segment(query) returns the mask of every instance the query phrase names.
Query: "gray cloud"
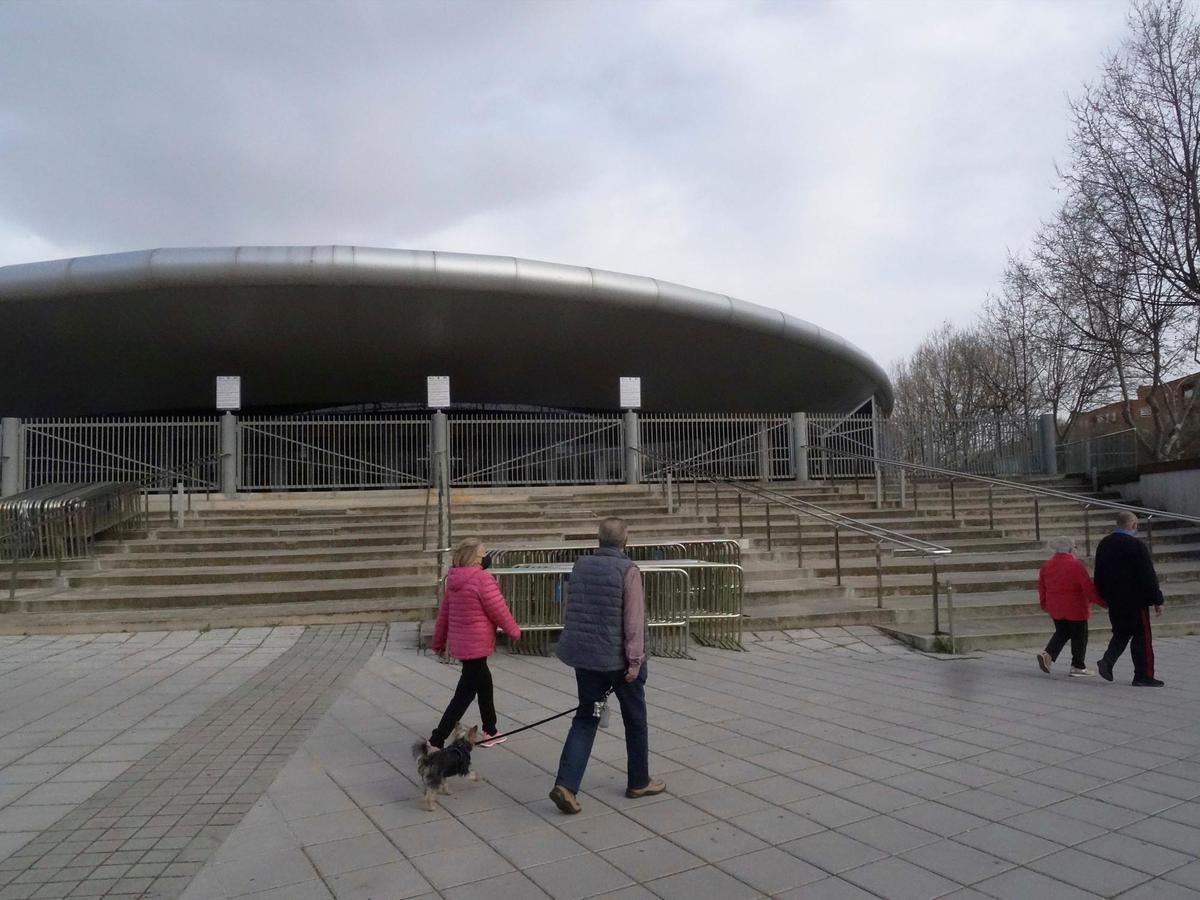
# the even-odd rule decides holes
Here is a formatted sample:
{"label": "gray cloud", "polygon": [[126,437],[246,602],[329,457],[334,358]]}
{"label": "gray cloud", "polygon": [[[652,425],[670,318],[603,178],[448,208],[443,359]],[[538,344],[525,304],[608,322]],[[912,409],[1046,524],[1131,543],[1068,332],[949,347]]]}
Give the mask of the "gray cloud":
{"label": "gray cloud", "polygon": [[1096,73],[1104,51],[1122,38],[1124,2],[658,2],[36,2],[7,0],[0,16],[0,263],[154,246],[256,243],[350,243],[512,254],[648,274],[772,305],[841,333],[887,363],[909,350],[925,330],[949,316],[965,322],[999,274],[1006,248],[1021,245],[1053,206],[1053,161],[1066,147],[1066,95]]}

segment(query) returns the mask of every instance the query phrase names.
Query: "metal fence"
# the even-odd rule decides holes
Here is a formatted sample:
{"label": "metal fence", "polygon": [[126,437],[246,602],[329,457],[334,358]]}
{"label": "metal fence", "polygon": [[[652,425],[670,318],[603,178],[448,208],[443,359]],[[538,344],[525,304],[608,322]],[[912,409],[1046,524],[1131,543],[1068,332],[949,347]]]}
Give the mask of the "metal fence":
{"label": "metal fence", "polygon": [[811,415],[807,418],[808,444],[810,451],[809,467],[810,477],[819,479],[873,477],[874,471],[873,462],[859,457],[875,455],[873,418],[867,414],[848,416],[822,415]]}
{"label": "metal fence", "polygon": [[1068,475],[1136,468],[1139,462],[1139,450],[1136,432],[1132,428],[1121,431],[1061,445],[1058,449],[1059,472]]}
{"label": "metal fence", "polygon": [[293,490],[387,488],[428,485],[430,428],[428,417],[325,417],[316,418],[300,417],[246,417],[239,422],[238,483],[243,490]]}
{"label": "metal fence", "polygon": [[[45,484],[113,481],[144,481],[200,458],[213,457],[219,450],[219,424],[215,417],[95,419],[36,419],[23,422],[20,429],[23,446],[23,487],[28,490]],[[216,489],[217,468],[215,464],[202,472],[197,472],[192,488],[197,490]],[[170,485],[165,482],[151,490],[170,490]]]}
{"label": "metal fence", "polygon": [[640,418],[641,448],[648,456],[643,476],[646,481],[658,481],[666,478],[666,460],[704,470],[717,477],[744,480],[789,479],[794,477],[795,467],[792,451],[791,420],[789,416],[776,414],[735,414],[713,415],[673,414],[647,414]]}
{"label": "metal fence", "polygon": [[618,483],[624,481],[625,471],[623,425],[620,416],[591,416],[508,414],[449,416],[450,485],[536,485]]}
{"label": "metal fence", "polygon": [[1028,422],[1019,417],[989,416],[975,419],[951,419],[935,420],[898,417],[888,421],[881,431],[882,455],[906,462],[980,475],[1028,475],[1043,471],[1040,437],[1035,422]]}

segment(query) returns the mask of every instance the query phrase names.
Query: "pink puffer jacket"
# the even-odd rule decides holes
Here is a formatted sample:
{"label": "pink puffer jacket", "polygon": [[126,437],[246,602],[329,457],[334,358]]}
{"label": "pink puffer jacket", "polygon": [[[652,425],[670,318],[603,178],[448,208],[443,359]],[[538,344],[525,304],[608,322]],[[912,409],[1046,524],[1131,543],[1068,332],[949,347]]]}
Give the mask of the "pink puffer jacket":
{"label": "pink puffer jacket", "polygon": [[517,640],[521,633],[509,610],[495,578],[479,566],[451,568],[448,573],[445,592],[439,610],[432,642],[432,649],[439,654],[445,649],[448,635],[450,654],[460,661],[490,656],[494,652],[497,628],[501,628],[510,639]]}

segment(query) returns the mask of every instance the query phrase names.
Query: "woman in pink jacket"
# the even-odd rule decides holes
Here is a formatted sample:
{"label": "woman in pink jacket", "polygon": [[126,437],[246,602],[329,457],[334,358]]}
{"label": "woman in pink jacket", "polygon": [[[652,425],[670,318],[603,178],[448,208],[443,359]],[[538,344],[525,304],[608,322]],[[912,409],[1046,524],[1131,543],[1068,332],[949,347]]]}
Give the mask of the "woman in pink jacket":
{"label": "woman in pink jacket", "polygon": [[[492,680],[486,659],[494,652],[498,627],[512,640],[518,640],[521,633],[509,610],[495,578],[484,569],[484,561],[487,551],[480,539],[466,539],[456,548],[446,582],[446,588],[439,610],[432,642],[432,649],[439,654],[445,651],[448,639],[450,654],[462,662],[462,672],[454,695],[429,740],[432,746],[442,748],[446,739],[473,701],[477,698],[485,737],[494,738],[497,732],[497,718],[494,705]],[[506,740],[502,737],[498,740],[485,740],[482,745],[489,746]]]}

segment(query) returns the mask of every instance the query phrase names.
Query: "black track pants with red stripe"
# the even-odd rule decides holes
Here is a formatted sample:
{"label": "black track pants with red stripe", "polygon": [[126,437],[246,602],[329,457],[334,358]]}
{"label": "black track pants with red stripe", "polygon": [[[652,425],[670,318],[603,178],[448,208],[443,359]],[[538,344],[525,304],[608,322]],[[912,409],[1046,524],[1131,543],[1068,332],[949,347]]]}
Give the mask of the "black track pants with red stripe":
{"label": "black track pants with red stripe", "polygon": [[1115,664],[1129,644],[1135,679],[1154,679],[1154,658],[1149,610],[1143,607],[1140,611],[1110,617],[1112,628],[1112,637],[1103,658],[1111,665]]}

